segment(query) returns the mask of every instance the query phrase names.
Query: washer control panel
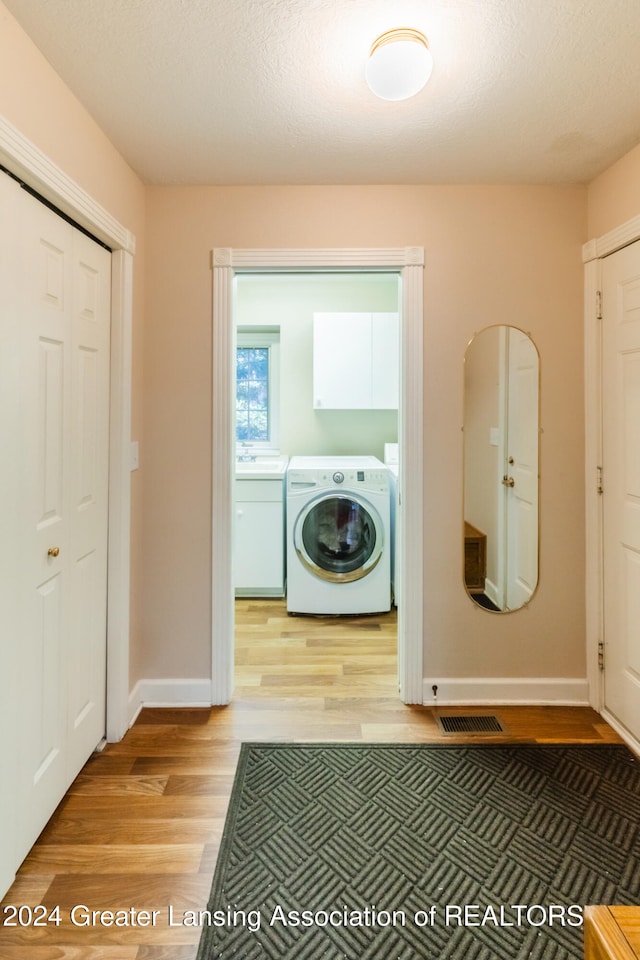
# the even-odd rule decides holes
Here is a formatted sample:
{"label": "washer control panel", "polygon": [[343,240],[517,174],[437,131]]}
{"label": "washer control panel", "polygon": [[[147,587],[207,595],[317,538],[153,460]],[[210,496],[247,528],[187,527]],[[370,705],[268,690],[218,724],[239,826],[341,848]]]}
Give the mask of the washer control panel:
{"label": "washer control panel", "polygon": [[287,473],[287,486],[289,490],[317,488],[321,489],[338,487],[347,490],[355,490],[359,489],[380,492],[388,491],[389,487],[388,472],[386,468],[376,469],[346,469],[342,470],[326,469],[303,470],[290,468]]}
{"label": "washer control panel", "polygon": [[290,458],[286,475],[286,487],[288,494],[322,492],[333,489],[347,495],[351,492],[388,494],[390,488],[389,471],[381,461],[372,456],[345,456],[320,457],[312,456],[294,456]]}

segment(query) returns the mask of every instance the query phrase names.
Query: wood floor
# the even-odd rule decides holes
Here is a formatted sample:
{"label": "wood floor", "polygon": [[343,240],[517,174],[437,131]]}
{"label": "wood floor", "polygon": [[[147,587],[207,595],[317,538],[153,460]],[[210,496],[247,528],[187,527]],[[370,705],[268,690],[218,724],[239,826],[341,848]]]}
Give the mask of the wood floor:
{"label": "wood floor", "polygon": [[[6,960],[194,960],[200,930],[183,924],[187,911],[205,908],[240,746],[242,740],[462,742],[469,737],[441,734],[433,708],[402,705],[397,696],[395,615],[344,619],[288,617],[281,601],[240,601],[237,605],[237,662],[235,699],[229,707],[197,710],[144,709],[125,738],[90,759],[25,861],[3,904],[0,925],[8,920],[7,905],[60,907],[59,925],[0,927],[0,958]],[[501,708],[494,710],[509,733],[472,740],[527,740],[539,742],[620,742],[613,730],[589,708]],[[146,918],[140,911],[158,911],[154,925],[141,925]],[[102,912],[85,924],[85,910]],[[171,906],[173,926],[167,921]]]}

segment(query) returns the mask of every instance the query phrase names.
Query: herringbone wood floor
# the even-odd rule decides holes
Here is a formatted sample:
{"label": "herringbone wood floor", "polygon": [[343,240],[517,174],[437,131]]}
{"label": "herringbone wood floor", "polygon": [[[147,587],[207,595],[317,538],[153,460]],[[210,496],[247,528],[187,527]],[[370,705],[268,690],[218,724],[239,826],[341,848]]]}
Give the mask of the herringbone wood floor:
{"label": "herringbone wood floor", "polygon": [[[61,923],[38,927],[0,927],[0,958],[10,960],[193,960],[200,930],[182,924],[186,911],[205,908],[240,744],[244,740],[343,740],[432,742],[443,739],[431,707],[404,706],[397,697],[395,615],[343,619],[287,617],[283,601],[240,601],[237,605],[236,697],[229,707],[197,710],[144,709],[125,739],[90,758],[26,860],[2,905],[60,906]],[[617,735],[590,708],[509,708],[495,709],[512,739],[538,741],[619,742]],[[103,912],[85,927],[83,911],[76,911],[76,926],[68,918],[76,905]],[[144,919],[138,911],[159,911],[154,925],[131,924]],[[111,924],[105,911],[121,911],[117,919],[129,919],[127,927]],[[173,927],[168,924],[168,907],[173,907]],[[464,735],[445,739],[464,742]]]}

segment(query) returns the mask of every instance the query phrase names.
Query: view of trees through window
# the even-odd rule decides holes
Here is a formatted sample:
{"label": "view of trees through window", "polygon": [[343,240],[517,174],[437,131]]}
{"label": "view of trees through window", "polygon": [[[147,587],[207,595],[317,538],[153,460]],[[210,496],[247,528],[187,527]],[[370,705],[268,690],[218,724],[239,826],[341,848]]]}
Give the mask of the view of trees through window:
{"label": "view of trees through window", "polygon": [[264,442],[269,440],[269,347],[237,347],[236,386],[236,437],[238,442]]}

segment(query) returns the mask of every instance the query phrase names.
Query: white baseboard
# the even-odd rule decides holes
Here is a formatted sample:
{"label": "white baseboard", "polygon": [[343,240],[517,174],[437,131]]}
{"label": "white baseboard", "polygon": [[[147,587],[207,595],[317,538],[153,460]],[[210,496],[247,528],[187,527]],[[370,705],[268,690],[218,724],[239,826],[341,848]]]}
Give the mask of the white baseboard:
{"label": "white baseboard", "polygon": [[487,597],[493,602],[495,606],[499,607],[498,600],[498,588],[496,584],[492,582],[489,578],[485,578],[485,587],[484,592]]}
{"label": "white baseboard", "polygon": [[[587,679],[536,678],[425,678],[423,682],[423,701],[424,705],[453,706],[538,705],[566,705],[589,706],[589,688]],[[212,702],[211,680],[203,679],[143,679],[138,681],[129,697],[129,726],[132,725],[143,707],[210,707]],[[434,700],[432,686],[437,685],[437,695]],[[622,737],[626,735],[612,724]]]}
{"label": "white baseboard", "polygon": [[211,681],[206,679],[180,679],[143,679],[138,681],[129,697],[129,727],[133,724],[143,707],[211,707],[212,699]]}
{"label": "white baseboard", "polygon": [[[587,679],[541,678],[425,678],[423,682],[423,703],[428,706],[451,706],[540,705],[556,705],[589,706],[589,687]],[[435,699],[433,688],[434,684],[437,688]]]}

